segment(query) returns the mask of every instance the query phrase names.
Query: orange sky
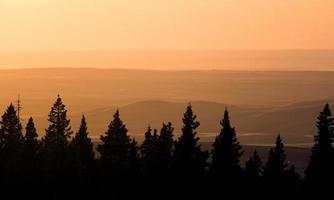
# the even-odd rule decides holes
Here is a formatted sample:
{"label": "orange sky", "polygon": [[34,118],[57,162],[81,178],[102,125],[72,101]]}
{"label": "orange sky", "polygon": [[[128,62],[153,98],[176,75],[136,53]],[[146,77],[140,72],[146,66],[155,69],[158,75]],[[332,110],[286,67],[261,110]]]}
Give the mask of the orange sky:
{"label": "orange sky", "polygon": [[329,0],[0,0],[0,51],[89,50],[126,49],[334,49],[334,0]]}

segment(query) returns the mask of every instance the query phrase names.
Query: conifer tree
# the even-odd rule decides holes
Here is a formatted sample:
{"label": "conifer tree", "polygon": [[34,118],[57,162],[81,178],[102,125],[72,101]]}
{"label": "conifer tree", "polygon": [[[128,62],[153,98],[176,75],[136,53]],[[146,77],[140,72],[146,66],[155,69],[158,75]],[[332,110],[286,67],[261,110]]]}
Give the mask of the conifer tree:
{"label": "conifer tree", "polygon": [[101,138],[102,143],[96,148],[101,155],[100,160],[102,167],[102,169],[107,176],[112,176],[116,177],[125,175],[129,169],[129,164],[131,141],[130,137],[127,134],[128,130],[123,122],[120,118],[119,111],[117,110],[112,121],[110,123],[107,132]]}
{"label": "conifer tree", "polygon": [[269,153],[268,160],[264,169],[264,177],[268,180],[276,181],[281,179],[287,167],[285,150],[284,149],[284,145],[280,136],[279,134],[278,136],[275,143],[275,147],[270,149]]}
{"label": "conifer tree", "polygon": [[93,167],[94,157],[93,144],[91,140],[88,135],[87,126],[85,116],[82,116],[80,127],[78,131],[75,135],[71,142],[70,146],[70,150],[72,155],[72,162],[74,162],[74,170],[76,173],[78,178],[81,180],[88,178],[90,171]]}
{"label": "conifer tree", "polygon": [[0,156],[1,160],[0,164],[1,168],[1,173],[8,177],[13,176],[17,176],[20,170],[22,158],[21,156],[23,148],[23,144],[24,140],[22,132],[22,127],[16,111],[14,105],[10,104],[5,112],[2,116],[2,120],[0,122],[0,146],[1,144],[0,152]]}
{"label": "conifer tree", "polygon": [[293,171],[288,172],[287,165],[286,156],[284,148],[284,145],[280,136],[279,134],[276,140],[275,147],[270,149],[268,159],[266,164],[264,168],[263,176],[264,180],[264,190],[267,192],[271,193],[276,191],[278,192],[277,196],[283,196],[288,194],[292,192],[294,190],[298,188],[291,189],[293,188],[289,186],[293,184],[293,183],[288,181],[292,181],[291,177],[288,177],[292,174],[290,172],[294,172],[294,167],[293,169],[292,167]]}
{"label": "conifer tree", "polygon": [[[157,149],[158,139],[157,131],[156,129],[152,130],[153,129],[149,126],[147,129],[147,130],[144,135],[144,140],[142,144],[140,149],[142,158],[145,160],[148,159],[154,155],[152,154],[156,154]],[[153,130],[153,134],[152,132]]]}
{"label": "conifer tree", "polygon": [[16,112],[15,107],[11,104],[10,104],[7,109],[5,113],[3,114],[2,119],[0,122],[0,131],[1,146],[3,150],[11,154],[14,151],[16,151],[17,147],[22,145],[23,143],[22,127],[19,119]]}
{"label": "conifer tree", "polygon": [[334,135],[334,119],[332,116],[329,104],[326,104],[324,108],[320,113],[318,117],[317,126],[318,131],[314,138],[314,145],[312,149],[312,154],[308,165],[305,172],[305,179],[304,190],[309,193],[311,192],[318,193],[321,191],[325,192],[326,191],[328,192],[329,187],[328,182],[334,180],[334,149],[333,145]]}
{"label": "conifer tree", "polygon": [[263,163],[259,155],[255,149],[253,155],[249,157],[249,159],[246,163],[244,176],[243,187],[242,189],[247,192],[247,194],[251,197],[257,197],[261,196],[259,193],[259,188],[263,188],[262,184],[263,164]]}
{"label": "conifer tree", "polygon": [[263,163],[261,159],[256,150],[255,149],[253,154],[246,163],[245,172],[246,179],[250,180],[255,183],[259,181],[260,177],[262,176],[263,170]]}
{"label": "conifer tree", "polygon": [[158,161],[160,172],[162,176],[166,176],[169,170],[171,162],[172,156],[173,147],[174,143],[173,134],[174,129],[171,122],[166,123],[168,124],[163,123],[158,140],[158,155],[159,161]]}
{"label": "conifer tree", "polygon": [[70,121],[67,117],[67,111],[59,95],[58,95],[56,100],[52,107],[50,112],[48,116],[49,126],[46,130],[46,133],[42,140],[42,153],[44,164],[44,169],[47,177],[53,177],[60,177],[59,178],[67,172],[69,166],[68,161],[69,156],[68,149],[69,138],[72,133],[70,125]]}
{"label": "conifer tree", "polygon": [[137,143],[128,136],[128,131],[124,123],[120,118],[119,110],[114,113],[113,120],[109,123],[108,130],[101,137],[102,144],[98,145],[97,150],[100,154],[100,158],[99,160],[100,166],[101,180],[103,180],[102,193],[110,195],[115,199],[125,197],[132,194],[125,192],[132,188],[131,186],[129,189],[129,183],[135,182],[135,177],[133,173],[137,167],[131,165],[136,162],[137,152]]}
{"label": "conifer tree", "polygon": [[208,152],[201,149],[201,145],[198,144],[199,138],[196,131],[200,124],[196,119],[197,118],[194,114],[192,110],[192,106],[188,105],[185,114],[184,112],[183,123],[182,134],[178,139],[175,144],[173,163],[173,169],[176,174],[179,175],[188,177],[202,175],[205,171],[206,165],[207,167]]}
{"label": "conifer tree", "polygon": [[284,190],[287,194],[296,195],[300,190],[301,182],[300,175],[297,173],[294,165],[292,165],[285,173],[284,177],[285,179]]}
{"label": "conifer tree", "polygon": [[153,130],[153,134],[150,125],[147,130],[144,135],[145,135],[145,137],[140,149],[142,158],[142,167],[144,176],[150,176],[155,174],[156,175],[158,168],[157,170],[159,156],[158,153],[158,142],[159,138],[157,134],[157,130],[155,129]]}
{"label": "conifer tree", "polygon": [[38,139],[38,135],[35,126],[34,122],[32,117],[30,117],[26,126],[26,132],[24,138],[24,146],[23,157],[25,165],[26,170],[25,173],[29,174],[36,175],[37,171],[35,169],[40,167],[38,162],[40,157],[40,143]]}
{"label": "conifer tree", "polygon": [[25,152],[29,151],[30,157],[32,158],[36,156],[38,149],[39,145],[38,136],[33,119],[34,118],[30,117],[26,126],[26,132],[24,137],[25,151]]}
{"label": "conifer tree", "polygon": [[137,142],[133,137],[130,142],[129,149],[130,153],[129,162],[130,169],[129,170],[130,177],[133,176],[131,177],[137,178],[140,173],[140,160],[139,149],[140,149]]}
{"label": "conifer tree", "polygon": [[157,179],[160,175],[165,176],[170,166],[174,141],[173,138],[173,128],[170,122],[166,124],[164,122],[160,131],[160,135],[158,135],[156,129],[152,131],[151,127],[148,128],[145,134],[145,138],[141,146],[141,152],[143,164],[143,168],[144,174],[149,176],[154,175]]}
{"label": "conifer tree", "polygon": [[242,148],[238,141],[236,137],[235,128],[231,127],[228,111],[225,110],[223,119],[220,123],[222,127],[219,135],[217,136],[213,145],[212,156],[211,172],[213,176],[218,177],[224,177],[228,179],[234,178],[240,176],[241,172],[240,162],[240,158],[243,153]]}
{"label": "conifer tree", "polygon": [[21,169],[22,179],[19,181],[26,186],[20,191],[27,197],[36,197],[36,193],[41,189],[43,179],[42,178],[41,164],[40,155],[40,141],[38,140],[38,136],[33,119],[34,118],[30,117],[27,124],[26,123],[25,132],[23,145],[22,160],[22,171]]}
{"label": "conifer tree", "polygon": [[248,161],[246,163],[244,177],[243,185],[242,190],[244,190],[251,197],[258,197],[260,196],[259,191],[258,193],[259,188],[263,188],[262,184],[263,166],[262,160],[256,150],[254,150],[253,155],[249,157]]}

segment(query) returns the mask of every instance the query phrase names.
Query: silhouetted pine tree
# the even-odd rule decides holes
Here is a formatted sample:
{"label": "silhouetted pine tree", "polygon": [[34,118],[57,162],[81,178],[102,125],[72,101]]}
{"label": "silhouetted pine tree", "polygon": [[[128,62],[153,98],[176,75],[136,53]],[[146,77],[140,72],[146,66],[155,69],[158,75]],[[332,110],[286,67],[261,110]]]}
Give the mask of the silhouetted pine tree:
{"label": "silhouetted pine tree", "polygon": [[285,173],[284,176],[285,179],[284,190],[287,194],[294,195],[295,195],[300,191],[300,187],[301,183],[300,175],[296,172],[295,167],[293,164]]}
{"label": "silhouetted pine tree", "polygon": [[250,156],[248,161],[246,162],[245,169],[244,177],[243,186],[241,189],[245,191],[249,197],[260,197],[259,191],[263,188],[262,184],[263,182],[262,178],[263,172],[263,163],[259,155],[255,149],[254,152],[252,156]]}
{"label": "silhouetted pine tree", "polygon": [[26,126],[26,132],[24,138],[23,156],[25,168],[24,173],[28,176],[36,176],[38,175],[38,171],[36,170],[40,167],[39,163],[40,155],[40,143],[38,139],[38,135],[35,126],[34,122],[32,117],[30,117]]}
{"label": "silhouetted pine tree", "polygon": [[261,159],[256,150],[255,149],[253,154],[246,163],[245,170],[245,175],[246,179],[254,184],[258,183],[260,181],[263,171],[263,163]]}
{"label": "silhouetted pine tree", "polygon": [[[144,183],[142,189],[140,190],[145,191],[148,186],[151,190],[150,194],[154,196],[155,195],[160,195],[164,192],[166,195],[165,187],[168,187],[169,183],[169,172],[172,155],[173,145],[173,128],[170,122],[166,124],[164,122],[160,131],[160,135],[157,134],[157,130],[152,130],[149,126],[145,134],[145,139],[141,145],[142,165],[142,170],[143,174],[142,181]],[[145,196],[145,194],[142,195]]]}
{"label": "silhouetted pine tree", "polygon": [[98,145],[97,149],[101,156],[99,161],[100,163],[101,180],[103,181],[102,189],[102,193],[109,193],[114,198],[128,197],[131,193],[125,192],[134,188],[130,185],[134,183],[132,171],[133,169],[131,165],[134,160],[135,154],[136,145],[135,141],[131,141],[130,137],[127,134],[128,131],[125,125],[120,118],[118,109],[114,115],[114,119],[110,123],[108,129],[104,136],[101,136],[102,143]]}
{"label": "silhouetted pine tree", "polygon": [[276,182],[281,182],[282,178],[287,166],[286,160],[286,156],[284,148],[284,145],[280,136],[279,134],[276,140],[275,147],[270,149],[269,153],[268,160],[264,168],[264,175],[265,181]]}
{"label": "silhouetted pine tree", "polygon": [[305,178],[304,191],[308,193],[326,193],[331,192],[331,185],[327,185],[334,180],[334,150],[333,146],[334,132],[334,120],[332,116],[329,104],[326,104],[323,110],[318,117],[317,125],[318,133],[314,137],[314,141],[315,143],[312,149],[312,154],[309,163],[305,172]]}
{"label": "silhouetted pine tree", "polygon": [[176,141],[175,146],[173,162],[173,169],[175,173],[179,176],[194,177],[203,175],[207,166],[208,152],[201,150],[201,145],[198,144],[199,139],[200,138],[196,136],[197,134],[196,130],[200,124],[196,119],[196,115],[193,114],[192,107],[193,106],[189,105],[188,106],[185,113],[184,112],[182,133],[178,140]]}
{"label": "silhouetted pine tree", "polygon": [[153,130],[149,127],[145,134],[145,138],[141,146],[141,152],[143,164],[143,171],[145,176],[153,176],[157,179],[162,178],[167,175],[169,169],[172,156],[173,144],[174,144],[173,135],[173,128],[170,122],[166,124],[164,122],[160,131],[160,135],[157,134],[157,130]]}
{"label": "silhouetted pine tree", "polygon": [[128,130],[121,120],[119,114],[118,109],[114,115],[114,119],[109,124],[108,130],[105,134],[105,136],[101,136],[102,144],[98,145],[97,150],[101,153],[100,161],[103,169],[107,175],[118,176],[125,176],[129,168],[130,143],[131,139],[127,134]]}
{"label": "silhouetted pine tree", "polygon": [[39,145],[38,136],[33,119],[34,118],[30,117],[26,126],[26,132],[24,138],[24,154],[28,157],[26,158],[34,159],[36,158],[39,150]]}
{"label": "silhouetted pine tree", "polygon": [[73,162],[74,172],[76,174],[76,178],[82,181],[89,179],[90,173],[92,169],[94,162],[94,157],[93,144],[91,140],[88,135],[87,126],[85,116],[82,116],[80,127],[78,131],[75,135],[70,144],[71,158],[71,162]]}
{"label": "silhouetted pine tree", "polygon": [[46,133],[42,140],[42,155],[44,163],[44,168],[45,174],[48,179],[59,179],[65,176],[68,171],[69,164],[68,162],[69,156],[68,145],[70,136],[72,133],[70,125],[70,120],[67,119],[67,111],[59,95],[58,95],[56,100],[52,107],[50,112],[48,116],[49,126],[46,130]]}
{"label": "silhouetted pine tree", "polygon": [[158,161],[159,157],[158,152],[158,144],[159,138],[157,134],[157,130],[155,129],[153,130],[153,134],[150,125],[147,130],[144,135],[145,135],[145,137],[140,149],[142,158],[142,167],[144,176],[158,175],[156,174],[160,171],[158,171]]}
{"label": "silhouetted pine tree", "polygon": [[140,158],[139,151],[140,147],[138,145],[137,141],[135,139],[131,139],[129,147],[130,154],[129,161],[129,165],[130,167],[129,172],[129,176],[135,178],[137,178],[139,176],[140,172]]}
{"label": "silhouetted pine tree", "polygon": [[38,196],[42,187],[43,186],[42,181],[43,181],[42,176],[41,166],[40,153],[40,141],[38,140],[38,136],[33,119],[34,118],[30,117],[26,126],[25,131],[23,148],[22,157],[22,165],[23,165],[21,173],[23,178],[21,181],[24,186],[21,191],[21,192],[25,194],[25,197],[30,198]]}
{"label": "silhouetted pine tree", "polygon": [[172,157],[173,145],[174,145],[173,134],[174,129],[171,122],[166,123],[168,124],[163,123],[158,140],[158,156],[159,160],[158,162],[160,174],[161,176],[165,176],[168,175],[168,174],[170,167]]}
{"label": "silhouetted pine tree", "polygon": [[280,135],[278,135],[275,147],[270,149],[269,154],[268,160],[264,168],[263,177],[264,175],[265,192],[280,192],[276,195],[282,196],[288,194],[296,193],[298,188],[299,180],[299,176],[295,171],[293,165],[288,171],[287,167],[286,156],[283,143]]}
{"label": "silhouetted pine tree", "polygon": [[[210,154],[206,151],[203,151],[199,142],[199,138],[196,131],[200,124],[196,119],[197,118],[192,111],[192,107],[189,103],[183,116],[183,126],[181,135],[175,143],[174,145],[174,149],[169,180],[171,180],[171,184],[175,185],[176,190],[175,192],[182,198],[183,196],[190,199],[199,197],[200,193],[206,193],[206,189],[204,189],[203,185],[199,184],[201,182],[206,182],[206,169],[208,165],[207,160]],[[167,198],[172,198],[171,196],[167,196]],[[168,188],[168,185],[164,186]]]}
{"label": "silhouetted pine tree", "polygon": [[152,132],[152,128],[149,126],[147,129],[147,130],[144,135],[144,140],[141,146],[140,150],[142,158],[145,159],[151,155],[152,151],[156,149],[156,147],[158,139],[157,130],[153,130],[153,134]]}
{"label": "silhouetted pine tree", "polygon": [[157,136],[157,130],[154,130],[154,134],[152,134],[152,129],[149,125],[145,133],[144,134],[144,140],[142,144],[140,150],[142,158],[147,157],[147,156],[154,147],[154,144],[155,146],[157,142],[156,142],[158,137]]}
{"label": "silhouetted pine tree", "polygon": [[5,113],[4,113],[0,122],[0,146],[1,144],[0,153],[0,158],[1,174],[8,178],[6,181],[16,181],[10,178],[16,178],[22,169],[21,167],[22,158],[22,154],[24,139],[22,133],[22,127],[16,111],[13,105],[10,104],[7,109]]}
{"label": "silhouetted pine tree", "polygon": [[[138,197],[139,192],[143,192],[142,188],[138,186],[141,184],[143,184],[143,182],[144,181],[140,180],[140,157],[139,152],[140,148],[137,142],[133,137],[130,142],[130,146],[129,149],[130,153],[129,164],[129,175],[128,182],[125,182],[125,186],[124,190],[126,193],[127,189],[128,189],[132,191],[134,193],[129,193],[129,195],[125,195],[126,198],[134,198]],[[145,196],[144,194],[143,198]]]}
{"label": "silhouetted pine tree", "polygon": [[236,177],[240,177],[242,170],[240,166],[240,158],[243,153],[242,148],[238,141],[236,137],[235,128],[231,127],[228,111],[225,109],[224,118],[220,123],[222,127],[220,133],[216,138],[213,144],[212,157],[211,172],[214,177],[219,178],[223,177],[226,179],[235,179]]}

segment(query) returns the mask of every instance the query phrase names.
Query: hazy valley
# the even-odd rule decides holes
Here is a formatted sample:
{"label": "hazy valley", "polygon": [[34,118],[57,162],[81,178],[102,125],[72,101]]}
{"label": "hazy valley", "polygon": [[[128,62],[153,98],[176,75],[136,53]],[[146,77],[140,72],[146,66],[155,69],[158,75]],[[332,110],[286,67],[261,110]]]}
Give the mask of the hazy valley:
{"label": "hazy valley", "polygon": [[182,115],[187,104],[191,102],[201,124],[199,133],[203,141],[211,141],[219,129],[219,122],[226,106],[230,111],[233,124],[237,129],[241,143],[266,145],[272,143],[274,136],[280,132],[289,146],[308,146],[312,141],[312,135],[314,134],[316,117],[324,104],[333,100],[334,72],[280,72],[220,71],[216,70],[206,71],[162,71],[140,70],[96,69],[81,69],[62,68],[58,69],[36,69],[0,70],[0,104],[3,111],[10,102],[15,102],[19,93],[23,109],[21,113],[24,123],[28,116],[34,116],[41,136],[47,126],[46,118],[50,108],[57,94],[61,95],[69,111],[73,129],[77,129],[81,115],[86,114],[91,135],[95,139],[104,132],[116,108],[120,109],[122,118],[125,122],[131,134],[141,139],[147,126],[159,129],[162,122],[171,121],[175,126],[176,135],[180,132]]}

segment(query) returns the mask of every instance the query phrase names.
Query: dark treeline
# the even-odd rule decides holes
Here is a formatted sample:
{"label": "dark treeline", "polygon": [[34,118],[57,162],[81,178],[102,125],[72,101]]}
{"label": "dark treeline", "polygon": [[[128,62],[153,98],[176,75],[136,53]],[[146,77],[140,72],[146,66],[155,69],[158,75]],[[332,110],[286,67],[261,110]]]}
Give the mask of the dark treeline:
{"label": "dark treeline", "polygon": [[161,199],[187,197],[220,197],[232,195],[236,197],[246,195],[258,198],[270,194],[275,197],[286,196],[330,194],[334,179],[334,123],[328,103],[318,117],[316,125],[318,130],[314,137],[314,144],[311,157],[304,176],[299,175],[292,164],[288,164],[284,148],[283,140],[279,134],[274,144],[268,153],[268,160],[264,163],[255,149],[243,167],[240,162],[240,157],[244,154],[242,147],[238,141],[235,128],[231,124],[228,111],[226,110],[220,123],[221,129],[214,140],[211,152],[204,151],[201,147],[196,129],[200,126],[190,104],[186,109],[183,118],[183,126],[181,135],[176,139],[173,134],[174,128],[170,122],[162,123],[161,130],[147,128],[144,141],[140,144],[133,138],[129,136],[126,126],[121,119],[119,111],[115,113],[105,133],[101,134],[101,141],[97,147],[98,155],[94,155],[94,147],[87,130],[87,122],[83,115],[80,127],[76,133],[72,131],[63,100],[58,96],[48,116],[49,125],[43,138],[39,140],[33,119],[29,119],[24,131],[16,109],[11,103],[2,116],[0,123],[0,178],[1,194],[13,197],[20,197],[44,199],[62,199],[70,197],[78,199],[96,199],[104,197],[111,199],[125,199],[131,197],[140,197]]}

